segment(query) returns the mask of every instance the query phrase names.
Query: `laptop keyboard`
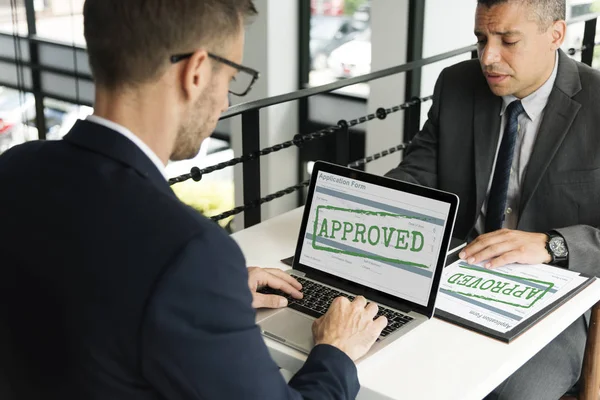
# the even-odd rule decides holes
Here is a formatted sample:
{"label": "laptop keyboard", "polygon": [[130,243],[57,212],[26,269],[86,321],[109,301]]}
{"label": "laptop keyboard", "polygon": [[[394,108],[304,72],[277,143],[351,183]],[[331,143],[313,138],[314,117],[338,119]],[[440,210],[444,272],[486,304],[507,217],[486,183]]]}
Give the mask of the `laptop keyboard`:
{"label": "laptop keyboard", "polygon": [[[355,297],[301,277],[294,276],[302,285],[303,299],[296,299],[278,290],[268,287],[264,287],[258,290],[262,294],[276,294],[285,297],[288,301],[288,307],[314,317],[318,318],[325,314],[334,299],[341,296],[353,301]],[[384,338],[414,319],[409,316],[379,305],[379,310],[376,318],[384,314],[388,320],[388,324],[381,333],[380,338]]]}

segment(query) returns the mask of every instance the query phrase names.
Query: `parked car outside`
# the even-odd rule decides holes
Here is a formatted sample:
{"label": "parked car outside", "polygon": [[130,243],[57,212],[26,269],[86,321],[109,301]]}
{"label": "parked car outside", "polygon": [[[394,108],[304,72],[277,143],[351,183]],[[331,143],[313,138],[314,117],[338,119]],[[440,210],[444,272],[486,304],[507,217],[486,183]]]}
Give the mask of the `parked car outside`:
{"label": "parked car outside", "polygon": [[311,14],[314,15],[333,15],[335,16],[342,15],[344,11],[344,0],[310,0]]}
{"label": "parked car outside", "polygon": [[312,16],[311,21],[310,43],[311,65],[311,70],[319,70],[327,68],[327,60],[333,50],[352,40],[369,27],[368,21],[365,21],[347,17],[325,16]]}
{"label": "parked car outside", "polygon": [[[0,87],[0,153],[16,145],[39,138],[36,122],[36,106],[33,94],[2,87]],[[44,98],[44,114],[46,122],[46,140],[60,140],[72,127],[78,119],[84,118],[94,112],[91,107],[76,105],[49,98]]]}
{"label": "parked car outside", "polygon": [[363,75],[371,72],[371,30],[367,29],[358,35],[352,40],[344,44],[332,52],[328,60],[328,66],[337,78],[349,78]]}
{"label": "parked car outside", "polygon": [[[58,140],[65,136],[71,129],[78,119],[84,119],[93,113],[93,108],[86,106],[67,103],[49,98],[46,98],[44,102],[44,112],[46,120],[46,140]],[[35,121],[30,121],[31,125],[35,126]]]}
{"label": "parked car outside", "polygon": [[36,137],[37,131],[33,131],[26,126],[26,121],[35,117],[35,97],[30,93],[24,93],[11,89],[0,87],[0,153],[17,144],[19,144]]}

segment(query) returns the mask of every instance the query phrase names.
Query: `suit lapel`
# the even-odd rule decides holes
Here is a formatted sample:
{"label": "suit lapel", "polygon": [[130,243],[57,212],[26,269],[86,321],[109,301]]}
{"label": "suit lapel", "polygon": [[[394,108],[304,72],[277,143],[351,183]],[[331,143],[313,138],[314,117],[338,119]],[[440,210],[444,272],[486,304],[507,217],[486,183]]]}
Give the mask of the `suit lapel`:
{"label": "suit lapel", "polygon": [[520,210],[522,215],[548,167],[556,154],[582,105],[570,98],[581,90],[578,66],[560,50],[558,70],[555,85],[549,97],[534,145],[521,190]]}
{"label": "suit lapel", "polygon": [[483,84],[478,86],[475,90],[480,91],[474,97],[475,102],[474,107],[474,151],[476,194],[476,208],[474,217],[476,221],[487,193],[487,189],[491,178],[491,174],[496,151],[498,144],[501,119],[500,113],[501,109],[502,101],[501,97],[495,96],[489,89],[487,82],[483,81]]}
{"label": "suit lapel", "polygon": [[158,188],[167,193],[174,195],[167,182],[156,166],[140,148],[131,141],[121,134],[103,126],[84,120],[79,120],[64,138],[65,141],[77,146],[94,152],[119,162],[133,169],[141,176],[153,182]]}

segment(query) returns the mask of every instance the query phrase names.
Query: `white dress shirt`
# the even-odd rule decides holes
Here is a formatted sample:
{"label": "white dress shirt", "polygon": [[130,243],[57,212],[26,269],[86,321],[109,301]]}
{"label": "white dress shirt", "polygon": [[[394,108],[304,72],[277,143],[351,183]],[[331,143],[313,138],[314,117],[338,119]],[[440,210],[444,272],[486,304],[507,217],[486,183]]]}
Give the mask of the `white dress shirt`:
{"label": "white dress shirt", "polygon": [[91,115],[86,118],[87,121],[101,125],[121,134],[131,141],[152,161],[163,176],[167,179],[165,166],[153,150],[147,145],[137,136],[128,129],[119,124],[95,115]]}
{"label": "white dress shirt", "polygon": [[[553,72],[547,81],[536,91],[521,100],[525,112],[518,117],[518,133],[516,141],[507,195],[506,216],[502,228],[516,229],[520,213],[519,206],[523,182],[529,160],[531,156],[535,142],[548,100],[557,76],[559,56],[557,52]],[[480,234],[485,232],[485,219],[489,194],[491,187],[498,154],[504,132],[506,121],[505,112],[508,105],[518,99],[512,95],[502,97],[503,102],[500,114],[502,118],[497,149],[493,167],[488,186],[485,200],[476,223],[476,229]]]}

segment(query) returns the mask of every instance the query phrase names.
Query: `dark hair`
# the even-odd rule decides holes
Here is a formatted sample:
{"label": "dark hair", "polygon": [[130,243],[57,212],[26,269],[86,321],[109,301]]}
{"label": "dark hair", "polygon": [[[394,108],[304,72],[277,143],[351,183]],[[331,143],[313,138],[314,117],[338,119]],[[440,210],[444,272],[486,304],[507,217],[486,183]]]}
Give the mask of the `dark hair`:
{"label": "dark hair", "polygon": [[489,8],[496,5],[509,2],[518,2],[527,4],[531,8],[538,20],[540,25],[540,29],[546,30],[553,22],[566,19],[566,7],[565,0],[478,0],[478,5],[483,5]]}
{"label": "dark hair", "polygon": [[252,0],[86,0],[83,8],[84,22],[84,29],[90,65],[96,84],[111,89],[121,86],[133,86],[157,79],[169,65],[169,57],[174,54],[189,52],[197,49],[201,46],[209,50],[227,45],[227,41],[238,33],[247,18],[258,14]]}

